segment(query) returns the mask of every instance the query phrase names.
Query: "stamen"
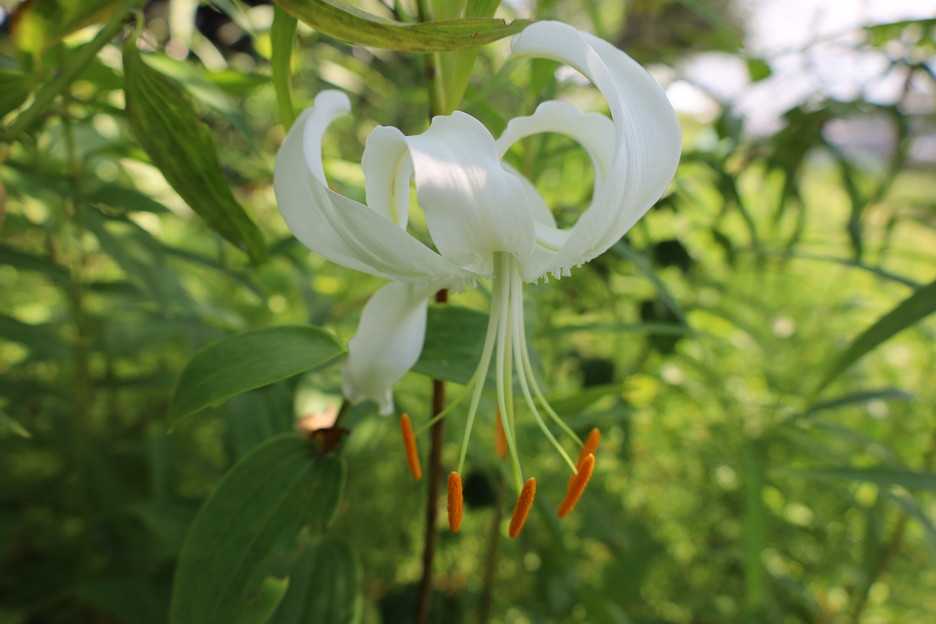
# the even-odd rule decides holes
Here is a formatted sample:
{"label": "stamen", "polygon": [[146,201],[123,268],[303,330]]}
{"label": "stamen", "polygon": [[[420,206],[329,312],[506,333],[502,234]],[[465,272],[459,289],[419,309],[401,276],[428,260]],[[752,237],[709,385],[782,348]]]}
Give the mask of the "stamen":
{"label": "stamen", "polygon": [[508,450],[507,441],[502,421],[501,413],[498,409],[495,418],[496,425],[495,446],[496,454],[502,459],[506,457]]}
{"label": "stamen", "polygon": [[459,533],[463,515],[463,495],[461,478],[458,472],[452,471],[448,478],[448,496],[447,507],[449,526],[452,533]]}
{"label": "stamen", "polygon": [[600,443],[601,437],[601,433],[597,427],[591,430],[588,435],[580,451],[577,464],[580,467],[583,461],[587,455],[595,453]]}
{"label": "stamen", "polygon": [[558,514],[560,518],[564,517],[575,508],[591,477],[595,463],[595,456],[589,453],[580,463],[576,474],[570,478],[566,495],[558,509]]}
{"label": "stamen", "polygon": [[513,539],[517,538],[522,531],[535,498],[536,490],[536,479],[531,477],[525,483],[516,503],[509,527],[509,536]]}
{"label": "stamen", "polygon": [[414,436],[410,419],[406,413],[401,415],[400,422],[409,470],[415,480],[420,480],[422,475],[421,466],[415,436]]}

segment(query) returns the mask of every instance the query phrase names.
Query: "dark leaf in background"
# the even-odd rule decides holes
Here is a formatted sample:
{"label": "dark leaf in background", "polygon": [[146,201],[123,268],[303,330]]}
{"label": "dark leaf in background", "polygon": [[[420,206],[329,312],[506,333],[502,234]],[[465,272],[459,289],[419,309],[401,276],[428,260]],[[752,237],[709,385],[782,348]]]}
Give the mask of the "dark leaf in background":
{"label": "dark leaf in background", "polygon": [[428,313],[426,337],[423,349],[419,359],[412,370],[438,379],[464,384],[469,381],[476,368],[481,355],[488,319],[487,315],[481,312],[463,307],[451,305],[430,305]]}
{"label": "dark leaf in background", "polygon": [[613,383],[615,374],[615,364],[613,360],[606,358],[583,358],[579,365],[582,377],[582,386],[585,388],[610,384]]}
{"label": "dark leaf in background", "polygon": [[669,239],[660,241],[654,244],[652,250],[652,255],[655,265],[662,267],[668,267],[673,266],[678,268],[685,273],[691,269],[694,263],[693,259],[684,245],[679,241],[675,239]]}
{"label": "dark leaf in background", "polygon": [[490,507],[495,504],[497,497],[496,487],[491,476],[486,471],[475,469],[469,472],[465,480],[463,487],[463,494],[465,502],[469,507],[479,508]]}
{"label": "dark leaf in background", "polygon": [[171,624],[203,624],[207,622],[240,622],[240,613],[270,594],[265,582],[271,573],[270,564],[279,550],[292,548],[300,530],[305,527],[314,532],[323,531],[334,514],[343,484],[343,465],[338,458],[315,456],[306,441],[294,434],[285,434],[269,441],[247,456],[230,470],[204,505],[190,528],[179,559],[175,577],[171,610]]}
{"label": "dark leaf in background", "polygon": [[129,38],[123,48],[127,116],[134,134],[150,158],[177,192],[213,229],[256,261],[262,259],[266,252],[261,232],[234,197],[224,176],[210,129],[196,116],[190,99],[180,84],[158,72],[143,61],[133,38]]}
{"label": "dark leaf in background", "polygon": [[195,355],[182,372],[174,394],[169,414],[170,420],[177,421],[210,406],[219,404],[233,396],[283,380],[304,372],[315,370],[333,363],[344,354],[344,350],[332,335],[318,328],[309,326],[284,326],[258,330],[226,338],[209,346]]}
{"label": "dark leaf in background", "polygon": [[[659,299],[649,299],[641,302],[639,306],[639,315],[642,322],[650,323],[683,324],[681,319],[666,305]],[[683,336],[672,334],[652,333],[647,336],[647,340],[654,349],[663,354],[671,354]]]}

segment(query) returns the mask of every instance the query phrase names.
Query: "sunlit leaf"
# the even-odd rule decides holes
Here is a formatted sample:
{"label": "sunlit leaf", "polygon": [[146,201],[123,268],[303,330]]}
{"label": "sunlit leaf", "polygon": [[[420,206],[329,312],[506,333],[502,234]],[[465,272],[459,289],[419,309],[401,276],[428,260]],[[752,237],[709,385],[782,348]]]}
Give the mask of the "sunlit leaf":
{"label": "sunlit leaf", "polygon": [[836,359],[814,392],[814,396],[820,392],[855,362],[878,346],[903,330],[915,324],[936,311],[936,281],[917,289],[913,294],[879,319],[853,340],[849,346]]}
{"label": "sunlit leaf", "polygon": [[295,118],[295,111],[292,99],[291,82],[291,63],[293,48],[296,36],[297,22],[296,18],[284,12],[278,5],[274,10],[274,18],[271,30],[272,55],[271,62],[273,83],[276,94],[281,124],[288,130]]}
{"label": "sunlit leaf", "polygon": [[509,23],[501,19],[477,18],[417,23],[405,23],[376,17],[339,0],[276,0],[276,4],[288,13],[309,25],[334,38],[360,45],[412,52],[427,52],[452,50],[475,47],[515,34],[529,23],[525,20],[515,20]]}
{"label": "sunlit leaf", "polygon": [[343,348],[330,333],[312,326],[282,326],[257,330],[226,338],[209,346],[195,355],[182,372],[168,413],[171,420],[178,420],[210,406],[219,404],[236,395],[306,372],[318,369],[333,363],[344,354]]}
{"label": "sunlit leaf", "polygon": [[265,252],[262,234],[234,197],[224,176],[210,130],[195,115],[191,102],[183,88],[176,82],[147,65],[141,57],[131,37],[124,45],[123,52],[128,119],[135,136],[149,156],[175,190],[212,228],[255,260],[263,259]]}

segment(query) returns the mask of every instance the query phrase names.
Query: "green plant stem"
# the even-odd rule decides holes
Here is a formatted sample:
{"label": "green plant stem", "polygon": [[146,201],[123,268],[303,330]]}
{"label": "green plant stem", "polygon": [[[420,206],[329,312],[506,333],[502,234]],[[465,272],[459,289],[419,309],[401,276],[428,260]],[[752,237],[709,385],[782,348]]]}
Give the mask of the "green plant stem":
{"label": "green plant stem", "polygon": [[51,106],[57,97],[85,68],[105,45],[122,29],[125,15],[142,0],[125,0],[120,8],[114,12],[110,19],[92,41],[77,49],[70,61],[65,64],[60,73],[37,92],[30,107],[17,116],[12,124],[0,136],[3,141],[13,141],[29,129]]}
{"label": "green plant stem", "polygon": [[[852,607],[849,621],[853,624],[860,624],[863,613],[866,607],[871,587],[886,571],[890,564],[898,555],[903,544],[909,519],[907,512],[901,511],[893,530],[872,572],[861,585]],[[928,471],[932,469],[933,462],[936,457],[936,432],[931,437],[929,446],[923,458],[923,470]]]}

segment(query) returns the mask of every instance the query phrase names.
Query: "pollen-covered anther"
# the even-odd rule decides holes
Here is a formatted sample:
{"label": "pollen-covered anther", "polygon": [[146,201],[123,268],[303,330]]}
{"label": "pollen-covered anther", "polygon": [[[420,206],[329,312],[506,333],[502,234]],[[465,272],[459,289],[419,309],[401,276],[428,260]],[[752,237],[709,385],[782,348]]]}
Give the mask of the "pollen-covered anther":
{"label": "pollen-covered anther", "polygon": [[580,450],[577,465],[580,466],[585,458],[590,454],[595,454],[600,443],[601,438],[601,434],[598,428],[593,428],[589,433],[583,445]]}
{"label": "pollen-covered anther", "polygon": [[566,496],[560,504],[558,510],[558,515],[560,518],[564,517],[575,508],[591,477],[595,466],[595,455],[590,453],[579,463],[577,472],[570,480],[568,486]]}
{"label": "pollen-covered anther", "polygon": [[405,413],[401,415],[400,422],[409,470],[415,480],[420,480],[422,475],[421,465],[415,438],[409,416]]}
{"label": "pollen-covered anther", "polygon": [[462,481],[458,472],[452,471],[448,478],[448,490],[447,507],[449,526],[452,533],[459,533],[463,516],[463,500]]}
{"label": "pollen-covered anther", "polygon": [[522,531],[534,501],[536,492],[536,478],[530,478],[525,483],[517,500],[509,527],[509,536],[513,539],[517,538]]}
{"label": "pollen-covered anther", "polygon": [[500,411],[498,410],[496,414],[496,423],[495,446],[496,454],[501,458],[505,458],[508,452],[508,446]]}

